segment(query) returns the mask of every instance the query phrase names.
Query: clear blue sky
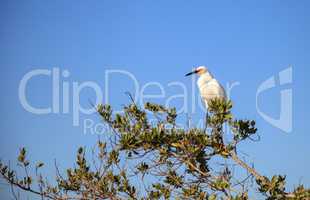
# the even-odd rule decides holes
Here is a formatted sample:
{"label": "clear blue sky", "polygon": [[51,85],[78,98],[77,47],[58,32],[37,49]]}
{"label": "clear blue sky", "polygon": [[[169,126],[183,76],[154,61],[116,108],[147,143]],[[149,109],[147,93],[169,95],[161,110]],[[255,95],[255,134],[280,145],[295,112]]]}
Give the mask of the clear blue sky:
{"label": "clear blue sky", "polygon": [[[107,69],[127,70],[136,77],[141,87],[151,81],[159,82],[164,86],[166,97],[151,101],[164,102],[170,96],[183,91],[178,87],[167,86],[171,82],[176,81],[184,83],[189,89],[191,85],[190,79],[183,77],[195,65],[206,65],[223,85],[237,81],[241,84],[233,89],[231,97],[234,103],[234,112],[237,117],[256,119],[261,141],[257,143],[244,143],[240,149],[249,155],[247,159],[254,162],[259,171],[265,175],[286,174],[290,188],[301,182],[310,187],[310,167],[309,146],[310,136],[308,128],[309,119],[310,29],[309,1],[268,0],[264,1],[174,1],[117,1],[63,1],[57,0],[49,1],[31,0],[23,1],[1,0],[0,5],[0,61],[1,77],[0,81],[1,101],[0,108],[2,115],[0,125],[0,158],[6,161],[15,160],[19,147],[24,146],[30,151],[32,160],[41,160],[51,165],[47,169],[53,169],[53,161],[56,157],[61,167],[69,167],[74,161],[74,153],[78,146],[93,146],[98,136],[83,133],[83,126],[72,126],[72,82],[94,81],[105,91],[105,73]],[[21,79],[27,72],[37,69],[50,69],[54,67],[70,71],[70,76],[61,80],[68,82],[70,87],[70,109],[68,114],[57,114],[37,115],[27,112],[22,106],[18,97],[18,89]],[[261,110],[275,118],[279,116],[280,108],[280,91],[285,88],[293,90],[293,127],[291,133],[286,133],[267,122],[257,113],[255,96],[258,86],[265,80],[290,66],[293,65],[293,83],[281,87],[276,87],[262,95],[259,105]],[[33,105],[45,107],[51,104],[52,95],[51,77],[39,76],[30,81],[27,87],[27,98]],[[109,85],[109,97],[112,105],[119,108],[123,104],[128,103],[128,98],[124,95],[124,91],[132,91],[133,83],[128,77],[115,76]],[[81,94],[81,104],[85,107],[89,106],[88,99],[94,99],[94,92],[85,89]],[[90,118],[99,123],[100,119],[94,115],[81,115],[80,121]],[[7,188],[0,186],[0,196],[9,199]],[[195,121],[203,115],[203,110],[197,109],[192,115]],[[147,94],[161,93],[157,87],[150,87]],[[171,101],[171,105],[180,106],[181,100]]]}

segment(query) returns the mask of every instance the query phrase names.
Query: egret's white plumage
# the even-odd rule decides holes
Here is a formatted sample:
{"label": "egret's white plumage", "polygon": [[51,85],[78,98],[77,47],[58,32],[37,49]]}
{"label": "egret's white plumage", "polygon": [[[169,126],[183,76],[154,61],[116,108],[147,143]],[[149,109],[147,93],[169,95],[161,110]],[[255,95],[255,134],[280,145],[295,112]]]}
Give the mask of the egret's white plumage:
{"label": "egret's white plumage", "polygon": [[195,73],[199,75],[199,77],[197,81],[197,83],[200,93],[202,99],[205,104],[206,107],[208,107],[208,103],[209,103],[211,99],[217,98],[221,98],[226,99],[226,94],[224,89],[222,86],[213,76],[208,70],[206,67],[202,66],[198,67],[194,70],[194,71],[187,74],[186,73],[187,76]]}

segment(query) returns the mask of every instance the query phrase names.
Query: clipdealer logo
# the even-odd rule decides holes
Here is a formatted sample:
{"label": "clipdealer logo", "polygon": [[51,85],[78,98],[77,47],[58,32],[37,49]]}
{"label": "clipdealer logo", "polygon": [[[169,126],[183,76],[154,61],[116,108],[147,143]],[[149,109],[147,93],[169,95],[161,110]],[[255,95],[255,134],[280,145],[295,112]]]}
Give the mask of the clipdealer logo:
{"label": "clipdealer logo", "polygon": [[[170,87],[175,89],[179,88],[177,94],[168,96],[164,86],[158,82],[151,81],[141,85],[136,77],[128,71],[116,69],[110,70],[105,70],[104,83],[103,89],[95,81],[88,81],[78,82],[76,81],[70,82],[66,79],[70,77],[70,73],[67,69],[62,70],[59,68],[51,69],[35,69],[28,72],[23,76],[19,84],[18,92],[19,100],[23,108],[28,112],[39,115],[58,114],[68,114],[72,113],[73,126],[80,126],[80,114],[89,115],[97,112],[93,107],[85,108],[80,104],[80,100],[81,92],[86,89],[90,90],[94,93],[96,98],[94,104],[97,105],[101,103],[109,103],[110,93],[110,80],[113,74],[119,79],[125,76],[130,79],[134,87],[132,94],[135,102],[142,108],[146,100],[155,99],[163,99],[165,107],[174,107],[173,101],[180,98],[182,103],[177,109],[177,114],[194,114],[199,110],[205,110],[205,109],[197,91],[196,82],[194,76],[191,80],[190,87],[182,82],[178,81],[172,81],[165,86]],[[273,117],[263,112],[258,103],[264,100],[259,96],[266,91],[282,85],[292,84],[292,66],[278,73],[280,82],[277,86],[275,76],[270,77],[259,85],[256,91],[256,109],[258,113],[266,122],[287,133],[292,131],[292,88],[283,89],[280,93],[281,98],[280,105],[280,118]],[[27,91],[31,89],[27,85],[40,76],[46,77],[52,83],[52,87],[50,91],[52,95],[52,104],[43,108],[39,108],[27,99]],[[90,119],[83,120],[84,133],[90,132],[92,134],[104,134],[108,128],[102,123],[97,124]],[[227,97],[230,98],[233,89],[241,84],[236,81],[231,83],[226,83],[226,89]],[[160,92],[159,94],[146,94],[146,91],[149,87],[158,88]],[[194,124],[200,127],[204,127],[204,118]]]}

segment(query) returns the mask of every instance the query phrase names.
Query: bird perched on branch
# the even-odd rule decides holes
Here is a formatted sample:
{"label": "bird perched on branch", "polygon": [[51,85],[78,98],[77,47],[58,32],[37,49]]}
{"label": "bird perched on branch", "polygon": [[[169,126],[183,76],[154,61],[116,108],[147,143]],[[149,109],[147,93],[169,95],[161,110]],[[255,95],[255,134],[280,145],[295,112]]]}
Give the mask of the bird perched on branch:
{"label": "bird perched on branch", "polygon": [[[199,77],[197,81],[197,83],[200,93],[202,99],[204,103],[207,110],[208,112],[208,103],[209,105],[211,99],[219,98],[221,99],[225,99],[226,101],[226,94],[224,89],[222,86],[213,76],[208,70],[205,66],[200,66],[196,68],[191,72],[186,74],[185,76],[188,76],[193,74],[197,74]],[[208,113],[207,111],[207,115],[208,117]]]}

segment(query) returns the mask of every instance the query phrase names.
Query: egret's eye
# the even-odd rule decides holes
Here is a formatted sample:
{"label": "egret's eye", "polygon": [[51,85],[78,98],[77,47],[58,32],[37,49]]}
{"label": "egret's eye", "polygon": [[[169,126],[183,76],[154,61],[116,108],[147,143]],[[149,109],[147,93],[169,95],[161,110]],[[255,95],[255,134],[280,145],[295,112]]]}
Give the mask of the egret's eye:
{"label": "egret's eye", "polygon": [[201,69],[197,69],[196,72],[198,74],[199,74],[203,73],[203,69],[199,68]]}

